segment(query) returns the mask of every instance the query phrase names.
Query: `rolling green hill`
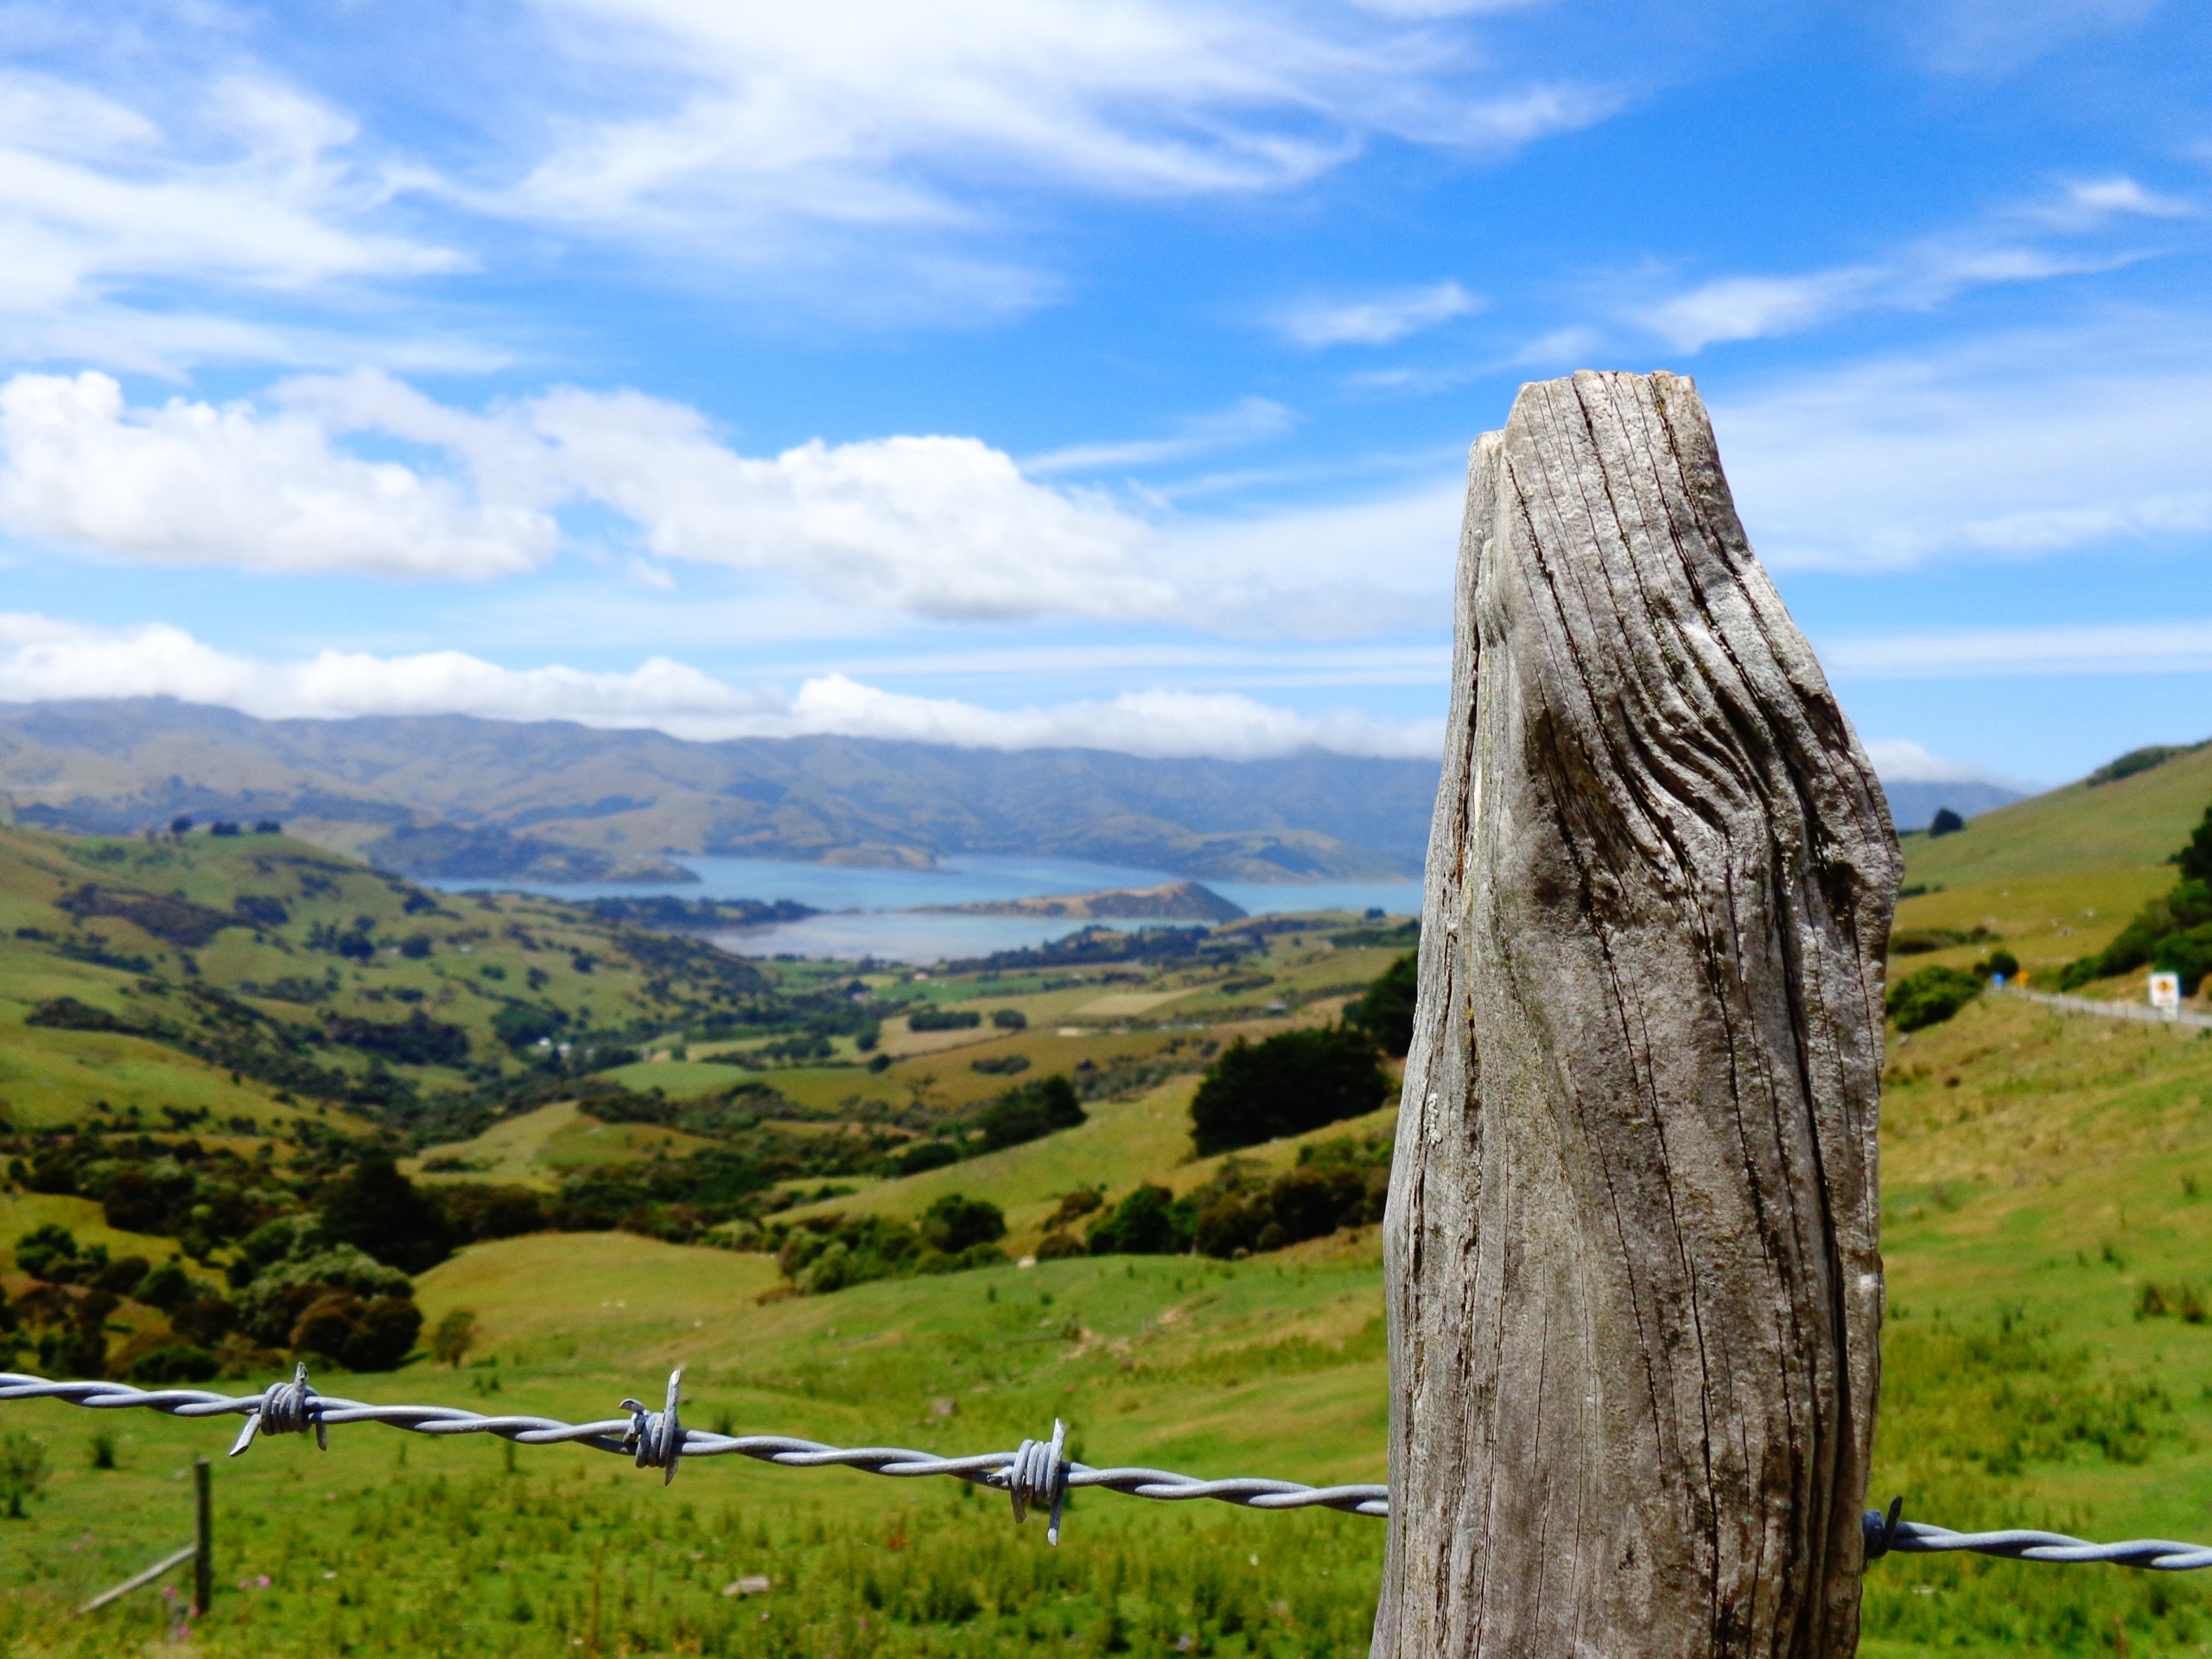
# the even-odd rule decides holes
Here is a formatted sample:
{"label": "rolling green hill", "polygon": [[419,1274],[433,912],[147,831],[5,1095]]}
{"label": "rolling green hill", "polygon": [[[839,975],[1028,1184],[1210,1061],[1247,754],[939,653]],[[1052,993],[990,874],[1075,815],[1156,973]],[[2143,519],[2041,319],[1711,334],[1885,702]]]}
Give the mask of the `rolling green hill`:
{"label": "rolling green hill", "polygon": [[1956,887],[2034,876],[2071,874],[2160,866],[2183,841],[2212,802],[2212,747],[2181,754],[2159,766],[2107,784],[2078,782],[1978,815],[1960,832],[1934,839],[1916,835],[1904,839],[1906,886]]}
{"label": "rolling green hill", "polygon": [[[218,1473],[226,1595],[193,1642],[208,1654],[663,1652],[917,1656],[1039,1644],[1107,1654],[1353,1655],[1363,1650],[1382,1530],[1350,1516],[1267,1515],[1081,1496],[1060,1551],[1010,1524],[1001,1500],[942,1484],[715,1461],[686,1466],[676,1487],[588,1452],[423,1440],[346,1427],[327,1453],[276,1440]],[[1009,1446],[1065,1418],[1085,1460],[1322,1480],[1381,1478],[1389,1394],[1377,1232],[1364,1225],[1245,1260],[1086,1255],[792,1295],[772,1256],[614,1231],[545,1232],[471,1243],[416,1281],[426,1315],[473,1314],[479,1335],[464,1366],[325,1379],[346,1395],[599,1419],[682,1363],[692,1423],[952,1452]],[[1985,996],[1946,1023],[1890,1040],[1882,1144],[1889,1308],[1873,1497],[1905,1496],[1909,1516],[1955,1526],[2042,1525],[2099,1537],[2212,1537],[2212,1040]],[[1247,936],[1241,960],[992,976],[874,976],[880,1071],[845,1036],[827,1058],[778,1061],[766,1038],[657,1036],[606,1077],[683,1108],[741,1096],[776,1116],[746,1131],[595,1118],[591,1096],[517,1101],[475,1134],[419,1148],[426,1182],[512,1181],[550,1195],[574,1179],[671,1167],[693,1150],[770,1135],[853,1157],[779,1182],[774,1219],[916,1216],[953,1192],[999,1205],[1018,1256],[1076,1188],[1200,1187],[1221,1165],[1192,1157],[1185,1105],[1213,1045],[1327,1017],[1400,949],[1344,926]],[[2094,949],[2172,874],[2161,862],[2212,798],[2199,755],[2005,810],[1911,855],[1953,859],[1942,888],[1904,901],[1899,928],[1952,931],[1961,942],[1892,964],[1967,963],[2001,941],[2032,971]],[[37,1407],[0,1408],[0,1426],[37,1441],[54,1471],[0,1565],[0,1640],[30,1653],[108,1653],[173,1634],[175,1619],[150,1593],[89,1630],[55,1612],[175,1546],[188,1456],[227,1442],[220,1427]],[[1864,1650],[1874,1659],[2195,1654],[2212,1640],[2212,1585],[2194,1578],[1957,1558],[1895,1557],[1869,1571]],[[0,899],[46,931],[105,931],[106,951],[191,952],[211,979],[310,958],[298,919],[259,942],[238,927],[197,948],[58,906],[87,880],[123,880],[215,911],[250,887],[251,844],[184,849],[207,862],[140,872],[90,842],[0,835]],[[654,1007],[651,976],[578,913],[505,902],[437,923],[429,957],[341,962],[338,1007],[371,989],[440,989],[466,942],[525,975],[552,940],[606,958],[541,988],[563,1007]],[[867,1147],[962,1122],[1007,1084],[1057,1072],[1088,1078],[1082,1126],[909,1177],[887,1178]],[[137,976],[0,931],[22,988],[133,1009]],[[0,1249],[42,1221],[147,1255],[169,1242],[108,1229],[91,1199],[16,1192],[0,1198]],[[145,1041],[0,1021],[0,1063],[52,1066],[40,1044]],[[304,921],[340,921],[355,899],[397,906],[376,937],[410,921],[399,885],[352,867],[341,899]],[[1268,1171],[1290,1166],[1307,1142],[1389,1133],[1389,1110],[1244,1154]],[[249,1078],[236,1087],[260,1114],[226,1143],[291,1147],[284,1107]],[[912,1031],[892,1005],[919,999],[985,1016],[968,1030]],[[226,1073],[156,1044],[124,1060],[228,1089]],[[847,992],[849,976],[779,964],[774,997]],[[118,1340],[159,1327],[151,1311],[123,1305]],[[2064,842],[2104,823],[2102,864]],[[92,1467],[92,1435],[115,1434],[115,1470]],[[327,1121],[375,1127],[340,1103]]]}

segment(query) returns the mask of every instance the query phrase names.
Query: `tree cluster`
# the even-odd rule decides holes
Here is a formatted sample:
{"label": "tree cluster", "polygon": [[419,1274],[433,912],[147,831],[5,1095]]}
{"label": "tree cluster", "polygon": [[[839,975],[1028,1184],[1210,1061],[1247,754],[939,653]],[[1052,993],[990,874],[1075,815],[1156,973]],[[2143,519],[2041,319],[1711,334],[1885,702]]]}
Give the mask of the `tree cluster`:
{"label": "tree cluster", "polygon": [[2183,995],[2195,995],[2205,975],[2212,970],[2212,808],[2209,808],[2186,845],[2172,857],[2181,877],[2172,890],[2150,901],[2102,952],[2069,963],[2060,978],[2061,989],[2070,989],[2094,980],[2148,967],[2179,975]]}
{"label": "tree cluster", "polygon": [[798,1294],[820,1294],[874,1280],[955,1272],[1007,1261],[997,1243],[1006,1234],[1003,1214],[995,1204],[950,1193],[936,1200],[913,1226],[880,1217],[811,1218],[785,1230],[778,1253],[779,1267]]}
{"label": "tree cluster", "polygon": [[1219,1055],[1205,1075],[1191,1106],[1194,1147],[1203,1157],[1308,1131],[1372,1111],[1385,1103],[1392,1086],[1369,1032],[1355,1025],[1339,1025],[1287,1031],[1255,1044],[1240,1038]]}

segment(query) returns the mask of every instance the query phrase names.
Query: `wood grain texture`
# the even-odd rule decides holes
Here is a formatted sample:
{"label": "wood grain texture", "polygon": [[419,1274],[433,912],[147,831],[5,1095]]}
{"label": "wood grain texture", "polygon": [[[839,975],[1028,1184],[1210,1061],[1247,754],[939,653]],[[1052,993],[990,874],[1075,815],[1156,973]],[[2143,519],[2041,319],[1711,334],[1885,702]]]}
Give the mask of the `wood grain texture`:
{"label": "wood grain texture", "polygon": [[1588,372],[1522,388],[1506,428],[1475,445],[1460,556],[1452,712],[1428,860],[1417,1025],[1406,1077],[1386,1236],[1393,1387],[1392,1519],[1374,1656],[1840,1656],[1856,1649],[1863,1502],[1876,1403],[1882,1294],[1876,1153],[1884,962],[1900,861],[1879,785],[1815,661],[1745,541],[1695,386],[1685,378]]}

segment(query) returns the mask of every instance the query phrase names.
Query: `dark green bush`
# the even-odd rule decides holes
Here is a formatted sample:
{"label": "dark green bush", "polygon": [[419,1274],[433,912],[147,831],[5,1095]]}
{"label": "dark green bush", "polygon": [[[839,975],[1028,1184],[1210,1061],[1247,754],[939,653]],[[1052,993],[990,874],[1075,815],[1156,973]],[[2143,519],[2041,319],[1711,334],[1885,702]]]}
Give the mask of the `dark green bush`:
{"label": "dark green bush", "polygon": [[1195,1147],[1202,1157],[1300,1133],[1368,1113],[1383,1103],[1391,1088],[1369,1034],[1355,1027],[1340,1025],[1286,1032],[1254,1045],[1239,1039],[1208,1069],[1191,1107]]}
{"label": "dark green bush", "polygon": [[156,1348],[140,1357],[130,1367],[130,1380],[153,1385],[204,1382],[217,1376],[220,1366],[215,1355],[204,1348],[178,1342]]}
{"label": "dark green bush", "polygon": [[1005,1236],[1007,1230],[1002,1211],[992,1203],[956,1193],[939,1198],[925,1211],[918,1230],[924,1241],[933,1249],[950,1255],[960,1254],[979,1245],[995,1243]]}
{"label": "dark green bush", "polygon": [[910,1145],[893,1158],[892,1164],[897,1173],[902,1176],[919,1173],[960,1161],[959,1149],[949,1141],[931,1139]]}
{"label": "dark green bush", "polygon": [[364,1158],[325,1192],[321,1211],[321,1230],[330,1240],[354,1246],[376,1260],[410,1274],[424,1271],[451,1254],[452,1233],[444,1213],[399,1172],[390,1157]]}
{"label": "dark green bush", "polygon": [[1025,1143],[1054,1132],[1079,1126],[1088,1119],[1069,1077],[1056,1074],[1008,1091],[986,1108],[980,1120],[986,1152]]}
{"label": "dark green bush", "polygon": [[1182,1254],[1190,1249],[1197,1222],[1196,1205],[1188,1199],[1179,1201],[1165,1188],[1147,1183],[1136,1188],[1104,1217],[1088,1230],[1088,1248],[1091,1255],[1124,1254],[1137,1255]]}
{"label": "dark green bush", "polygon": [[913,1008],[908,1014],[909,1031],[920,1032],[944,1031],[977,1028],[982,1023],[982,1014],[976,1010],[939,1009],[925,1006]]}
{"label": "dark green bush", "polygon": [[1920,969],[1890,988],[1885,1009],[1902,1031],[1910,1033],[1949,1020],[1982,992],[1982,983],[1972,974],[1948,967],[1934,966]]}
{"label": "dark green bush", "polygon": [[1365,1032],[1376,1045],[1390,1056],[1403,1058],[1411,1042],[1417,998],[1417,955],[1408,951],[1395,959],[1362,996],[1345,1007],[1344,1021]]}

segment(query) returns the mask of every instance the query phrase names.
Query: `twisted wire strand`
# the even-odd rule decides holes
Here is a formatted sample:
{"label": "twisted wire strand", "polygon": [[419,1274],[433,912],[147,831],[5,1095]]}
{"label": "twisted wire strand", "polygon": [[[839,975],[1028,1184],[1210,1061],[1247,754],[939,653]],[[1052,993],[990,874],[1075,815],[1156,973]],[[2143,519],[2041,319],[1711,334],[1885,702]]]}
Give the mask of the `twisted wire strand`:
{"label": "twisted wire strand", "polygon": [[[574,1444],[630,1457],[639,1468],[659,1468],[667,1484],[683,1459],[734,1454],[791,1469],[840,1466],[897,1478],[944,1476],[1006,1491],[1019,1522],[1032,1508],[1048,1510],[1047,1540],[1057,1545],[1065,1497],[1076,1489],[1099,1489],[1158,1501],[1215,1500],[1264,1510],[1320,1507],[1380,1518],[1390,1515],[1389,1489],[1384,1484],[1313,1485],[1262,1478],[1201,1478],[1146,1467],[1096,1467],[1065,1459],[1066,1426],[1056,1419],[1049,1440],[1025,1440],[1016,1450],[948,1458],[899,1446],[840,1447],[796,1437],[766,1434],[728,1435],[682,1427],[678,1416],[682,1370],[670,1376],[664,1408],[656,1412],[632,1398],[620,1402],[628,1416],[577,1424],[530,1414],[487,1415],[451,1407],[360,1402],[315,1391],[302,1363],[291,1380],[244,1396],[194,1389],[145,1389],[105,1381],[53,1381],[26,1374],[0,1372],[0,1402],[49,1398],[94,1410],[145,1408],[187,1420],[243,1414],[247,1420],[230,1453],[241,1455],[258,1436],[308,1433],[326,1449],[329,1427],[367,1421],[429,1435],[487,1434],[525,1445]],[[2212,1547],[2159,1539],[2101,1544],[2057,1533],[2021,1529],[1967,1533],[1901,1518],[1902,1499],[1864,1516],[1866,1557],[1870,1562],[1889,1554],[1972,1553],[2056,1564],[2107,1563],[2169,1572],[2212,1568]]]}
{"label": "twisted wire strand", "polygon": [[2212,1547],[2162,1540],[2136,1540],[2101,1544],[2053,1532],[2021,1529],[1964,1533],[1926,1523],[1901,1522],[1887,1548],[1893,1554],[1930,1554],[1963,1551],[2026,1560],[2065,1564],[2106,1563],[2162,1571],[2187,1571],[2212,1567]]}
{"label": "twisted wire strand", "polygon": [[0,1372],[0,1402],[49,1398],[96,1410],[147,1408],[185,1419],[242,1414],[247,1419],[230,1455],[241,1455],[258,1436],[312,1432],[324,1448],[329,1427],[366,1421],[430,1435],[487,1434],[525,1445],[574,1444],[631,1457],[639,1468],[660,1468],[667,1484],[683,1459],[734,1454],[791,1469],[839,1465],[889,1478],[950,1477],[1009,1493],[1017,1522],[1033,1508],[1048,1510],[1047,1540],[1057,1545],[1066,1496],[1076,1488],[1096,1488],[1159,1501],[1211,1499],[1265,1510],[1322,1507],[1375,1517],[1389,1516],[1389,1488],[1382,1484],[1314,1487],[1294,1482],[1256,1478],[1206,1479],[1144,1467],[1097,1468],[1065,1459],[1066,1426],[1057,1421],[1049,1440],[1025,1440],[1017,1450],[949,1458],[899,1446],[839,1447],[810,1440],[772,1434],[728,1435],[683,1427],[677,1419],[682,1370],[671,1376],[664,1408],[656,1412],[633,1398],[620,1402],[626,1417],[576,1424],[528,1414],[487,1415],[451,1407],[366,1403],[319,1393],[310,1386],[303,1363],[290,1381],[243,1396],[186,1388],[145,1389],[114,1381],[52,1381],[25,1374]]}

